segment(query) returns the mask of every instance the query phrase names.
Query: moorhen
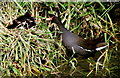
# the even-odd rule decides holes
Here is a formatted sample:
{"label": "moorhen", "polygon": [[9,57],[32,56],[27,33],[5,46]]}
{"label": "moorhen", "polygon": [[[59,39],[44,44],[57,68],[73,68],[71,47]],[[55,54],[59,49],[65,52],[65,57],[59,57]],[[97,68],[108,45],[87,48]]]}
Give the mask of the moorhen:
{"label": "moorhen", "polygon": [[97,51],[98,51],[107,47],[109,45],[105,45],[105,43],[103,42],[99,42],[101,43],[97,42],[100,41],[100,38],[92,40],[86,40],[71,32],[64,27],[63,23],[61,23],[60,19],[56,16],[52,14],[48,15],[51,17],[46,19],[46,20],[50,20],[52,22],[57,24],[60,30],[61,32],[62,30],[62,40],[63,44],[67,51],[68,52],[70,53],[65,53],[69,56],[72,56],[74,53],[74,57],[82,56],[83,58],[94,57],[94,56],[96,52]]}
{"label": "moorhen", "polygon": [[9,29],[12,29],[16,27],[21,24],[21,22],[15,19],[14,21],[13,19],[13,24],[6,27]]}
{"label": "moorhen", "polygon": [[32,17],[28,19],[26,19],[26,24],[24,25],[25,29],[27,29],[31,28],[31,27],[36,25],[35,19],[36,18]]}
{"label": "moorhen", "polygon": [[25,20],[28,19],[32,17],[32,13],[28,11],[23,15],[21,16],[16,19],[17,20],[21,22],[27,21]]}
{"label": "moorhen", "polygon": [[[22,26],[22,22],[24,22],[28,19],[31,19],[32,17],[32,13],[30,13],[29,11],[27,12],[23,15],[14,20],[13,19],[13,24],[6,27],[9,29],[12,29],[17,27],[17,28],[21,26],[19,26],[17,26],[21,24]],[[32,20],[33,20],[33,19],[32,18]]]}

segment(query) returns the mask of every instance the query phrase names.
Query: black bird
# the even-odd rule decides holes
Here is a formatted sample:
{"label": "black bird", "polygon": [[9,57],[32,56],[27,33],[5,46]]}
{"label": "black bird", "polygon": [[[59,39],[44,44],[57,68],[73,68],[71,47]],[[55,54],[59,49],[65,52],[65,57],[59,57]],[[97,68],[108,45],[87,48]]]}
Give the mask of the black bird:
{"label": "black bird", "polygon": [[[32,13],[28,12],[30,11],[27,12],[23,15],[14,20],[13,19],[13,24],[6,27],[9,29],[18,28],[22,26],[25,26],[23,27],[27,29],[30,28],[35,25],[36,25],[35,20],[35,19],[36,18],[32,17]],[[25,23],[25,24],[22,23],[26,22]]]}
{"label": "black bird", "polygon": [[21,22],[27,21],[25,20],[28,19],[32,17],[32,13],[28,11],[29,12],[27,12],[23,15],[17,18],[16,20],[20,21]]}
{"label": "black bird", "polygon": [[28,19],[27,18],[26,23],[24,27],[27,29],[31,28],[31,27],[36,25],[35,19],[36,18],[32,17]]}
{"label": "black bird", "polygon": [[99,44],[100,39],[98,38],[99,39],[90,40],[86,40],[71,32],[64,27],[63,23],[61,23],[60,19],[56,16],[52,14],[48,15],[51,17],[45,20],[51,20],[51,22],[56,23],[58,26],[60,30],[61,32],[62,30],[62,40],[63,44],[65,47],[67,51],[68,52],[70,52],[66,54],[69,56],[70,56],[74,54],[74,57],[82,56],[83,58],[94,57],[94,56],[96,52],[97,51],[98,51],[107,47],[109,45],[104,45],[106,44],[102,42],[100,43]]}
{"label": "black bird", "polygon": [[21,24],[21,22],[17,20],[13,20],[13,24],[6,27],[9,29],[12,29],[16,27]]}

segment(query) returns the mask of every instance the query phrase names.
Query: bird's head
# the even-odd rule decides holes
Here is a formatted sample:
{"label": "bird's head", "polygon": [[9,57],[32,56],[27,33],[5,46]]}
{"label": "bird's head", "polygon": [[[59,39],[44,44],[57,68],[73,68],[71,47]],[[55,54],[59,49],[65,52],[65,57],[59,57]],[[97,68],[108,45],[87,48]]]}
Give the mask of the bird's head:
{"label": "bird's head", "polygon": [[45,19],[48,21],[51,21],[52,23],[56,23],[60,22],[60,19],[56,16],[53,14],[49,14],[50,18]]}
{"label": "bird's head", "polygon": [[33,16],[31,12],[29,11],[27,11],[24,16],[28,18],[32,17]]}

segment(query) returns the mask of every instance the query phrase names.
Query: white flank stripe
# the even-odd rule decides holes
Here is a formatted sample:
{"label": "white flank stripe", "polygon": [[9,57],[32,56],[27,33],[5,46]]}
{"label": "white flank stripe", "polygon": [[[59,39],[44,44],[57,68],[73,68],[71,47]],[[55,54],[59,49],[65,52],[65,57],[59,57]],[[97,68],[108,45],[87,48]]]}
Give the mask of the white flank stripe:
{"label": "white flank stripe", "polygon": [[101,50],[109,46],[109,44],[101,47],[96,48],[96,52],[97,51]]}
{"label": "white flank stripe", "polygon": [[[109,44],[101,47],[99,47],[94,50],[98,51],[103,49],[109,46]],[[77,46],[80,48],[86,51],[92,52],[92,50],[89,50],[84,48],[80,46]]]}
{"label": "white flank stripe", "polygon": [[78,47],[86,51],[92,52],[92,50],[84,49],[84,48],[80,46]]}

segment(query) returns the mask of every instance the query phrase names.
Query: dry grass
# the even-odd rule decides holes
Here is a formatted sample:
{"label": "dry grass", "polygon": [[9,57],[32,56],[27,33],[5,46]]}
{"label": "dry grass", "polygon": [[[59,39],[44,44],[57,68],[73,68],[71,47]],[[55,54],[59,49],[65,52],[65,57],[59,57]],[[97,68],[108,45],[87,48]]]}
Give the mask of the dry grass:
{"label": "dry grass", "polygon": [[[0,16],[0,59],[0,75],[3,76],[45,76],[54,75],[59,77],[61,74],[64,75],[69,76],[67,75],[76,76],[114,76],[118,75],[117,71],[120,69],[119,66],[118,62],[120,59],[116,59],[118,58],[118,53],[119,41],[116,37],[117,34],[119,34],[119,30],[117,29],[117,25],[113,24],[111,19],[108,13],[114,6],[114,4],[104,3],[98,2],[100,3],[87,3],[83,2],[79,3],[74,3],[70,2],[66,3],[40,3],[20,2],[22,3],[16,2],[0,2],[1,6],[0,11],[1,11]],[[60,17],[65,24],[65,27],[71,31],[81,36],[86,39],[97,38],[102,36],[106,43],[110,44],[110,47],[105,50],[101,51],[99,56],[97,57],[97,61],[91,58],[84,60],[85,59],[74,58],[66,59],[66,51],[62,43],[61,37],[57,35],[60,34],[59,30],[56,25],[45,21],[46,16],[47,17],[48,13],[54,13],[57,15],[58,13],[54,11],[54,8],[58,8],[60,12]],[[13,29],[9,30],[5,27],[10,24],[12,21],[14,19],[21,15],[22,15],[28,10],[30,10],[33,14],[36,19],[37,25],[35,28],[29,29],[28,30],[24,29],[25,30],[19,29]],[[54,25],[55,29],[51,32],[48,28]],[[58,48],[56,48],[55,42],[58,46]],[[107,9],[106,7],[107,4]]]}

